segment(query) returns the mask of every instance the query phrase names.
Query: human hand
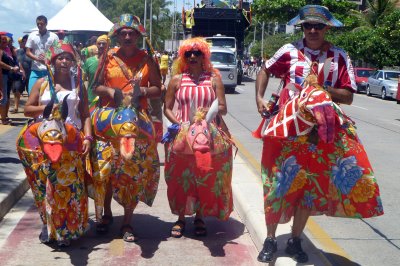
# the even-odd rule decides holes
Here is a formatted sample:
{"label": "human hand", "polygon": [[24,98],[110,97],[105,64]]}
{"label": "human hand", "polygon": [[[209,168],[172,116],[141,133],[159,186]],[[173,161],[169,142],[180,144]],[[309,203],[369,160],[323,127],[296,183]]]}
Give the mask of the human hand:
{"label": "human hand", "polygon": [[87,139],[86,138],[83,142],[82,149],[82,155],[85,156],[89,153],[91,146],[91,141]]}
{"label": "human hand", "polygon": [[262,117],[263,115],[263,114],[267,109],[267,104],[265,100],[261,98],[257,98],[256,102],[257,106],[257,109],[259,113],[260,113]]}

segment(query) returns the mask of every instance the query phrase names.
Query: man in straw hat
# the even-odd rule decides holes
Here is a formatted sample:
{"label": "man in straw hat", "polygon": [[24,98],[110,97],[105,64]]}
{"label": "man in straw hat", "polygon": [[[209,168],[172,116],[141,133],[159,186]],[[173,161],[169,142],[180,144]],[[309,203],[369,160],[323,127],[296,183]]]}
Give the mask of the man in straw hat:
{"label": "man in straw hat", "polygon": [[[119,97],[115,97],[121,91],[124,97],[130,96],[134,99],[133,103],[138,112],[138,124],[146,124],[142,119],[150,120],[149,115],[148,97],[161,101],[161,77],[157,63],[144,51],[137,47],[137,41],[146,35],[146,31],[140,22],[139,18],[130,14],[120,15],[120,21],[114,25],[109,34],[113,38],[119,43],[120,47],[111,50],[100,59],[97,76],[99,85],[95,87],[94,91],[99,97],[99,106],[115,107]],[[101,223],[97,225],[97,233],[107,232],[109,226],[113,221],[111,206],[111,199],[113,194],[115,200],[124,207],[124,217],[120,231],[124,241],[129,242],[135,242],[137,238],[130,223],[133,212],[139,200],[151,206],[154,200],[157,190],[160,172],[160,167],[155,138],[148,135],[143,134],[141,129],[136,137],[127,137],[126,143],[121,143],[123,149],[134,149],[133,157],[126,159],[122,153],[116,154],[112,141],[97,141],[98,158],[105,157],[105,161],[99,163],[101,180],[107,180],[107,190],[104,203],[104,214],[101,218]],[[111,169],[101,169],[107,167],[111,165]],[[142,130],[147,133],[148,127]],[[108,158],[105,154],[112,154]],[[135,99],[139,100],[138,105]]]}
{"label": "man in straw hat", "polygon": [[[373,172],[363,147],[359,142],[351,122],[345,120],[342,124],[329,129],[334,131],[334,140],[325,142],[316,134],[286,137],[263,136],[262,169],[264,196],[265,219],[267,227],[267,237],[257,259],[262,262],[271,262],[277,249],[276,231],[278,223],[287,223],[294,216],[291,238],[287,241],[286,253],[299,263],[308,262],[308,255],[302,250],[300,238],[309,216],[319,214],[354,218],[378,216],[383,214],[382,206],[379,197],[379,189],[373,177]],[[326,7],[315,5],[307,5],[300,9],[299,14],[287,24],[300,26],[304,35],[303,39],[293,43],[284,45],[272,58],[266,61],[256,80],[256,100],[258,111],[262,116],[266,116],[265,112],[270,110],[269,106],[263,99],[271,74],[282,78],[285,85],[291,83],[301,87],[308,76],[322,74],[323,80],[318,77],[318,87],[325,90],[334,103],[351,104],[356,87],[351,62],[346,52],[325,40],[325,34],[332,27],[340,27],[344,25],[335,18]],[[295,93],[284,86],[283,90],[278,89],[275,94],[279,101],[279,107],[283,108]],[[370,185],[361,194],[363,199],[359,200],[356,189],[364,183]],[[330,62],[324,68],[324,62]],[[329,57],[332,61],[326,61]]]}

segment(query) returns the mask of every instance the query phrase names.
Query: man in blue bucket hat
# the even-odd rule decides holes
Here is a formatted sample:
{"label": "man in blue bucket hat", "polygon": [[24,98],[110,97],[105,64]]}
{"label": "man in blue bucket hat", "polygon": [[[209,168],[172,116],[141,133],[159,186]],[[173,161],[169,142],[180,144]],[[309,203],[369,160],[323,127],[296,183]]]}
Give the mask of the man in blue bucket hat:
{"label": "man in blue bucket hat", "polygon": [[[284,146],[277,137],[263,137],[262,170],[264,193],[265,219],[267,227],[267,236],[263,248],[259,254],[258,260],[265,263],[273,261],[274,254],[277,250],[276,231],[278,223],[287,223],[293,217],[292,237],[288,240],[285,252],[298,262],[303,263],[308,262],[308,255],[302,250],[300,237],[310,214],[321,214],[350,217],[348,213],[334,212],[330,209],[328,196],[325,190],[321,192],[321,182],[329,182],[328,175],[317,171],[316,166],[321,164],[316,158],[319,154],[310,155],[313,147],[317,149],[317,145],[312,146],[311,138],[305,138],[304,143],[296,141],[299,136],[290,140],[302,147],[310,147],[310,152],[305,155],[301,153],[299,147],[295,148],[295,152],[289,158],[288,146]],[[351,104],[353,100],[353,94],[356,90],[355,82],[352,65],[346,52],[325,40],[325,34],[332,27],[343,27],[342,23],[334,17],[326,7],[317,5],[306,5],[300,9],[299,14],[288,23],[289,25],[300,26],[303,32],[303,39],[296,42],[285,45],[278,50],[273,57],[266,61],[256,80],[256,100],[258,112],[265,116],[270,106],[263,99],[268,83],[270,74],[283,79],[283,90],[278,89],[274,94],[279,107],[283,107],[291,98],[294,93],[284,86],[290,83],[301,85],[310,74],[324,74],[320,85],[330,94],[334,103]],[[328,58],[332,59],[330,66],[325,73],[323,66]],[[300,161],[306,158],[310,166],[301,165]],[[293,178],[287,177],[296,172],[296,167],[301,168]],[[307,173],[300,178],[306,183],[298,183],[301,173]],[[323,147],[321,152],[329,152]],[[289,165],[291,161],[294,165]]]}

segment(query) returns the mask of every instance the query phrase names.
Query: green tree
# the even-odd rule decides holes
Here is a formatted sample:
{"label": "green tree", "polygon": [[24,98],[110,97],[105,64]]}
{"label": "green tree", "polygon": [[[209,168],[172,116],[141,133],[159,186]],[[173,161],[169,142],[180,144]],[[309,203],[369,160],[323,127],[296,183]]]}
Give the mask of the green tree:
{"label": "green tree", "polygon": [[[169,39],[171,35],[170,31],[164,29],[171,29],[172,21],[172,14],[168,7],[173,2],[164,0],[152,0],[152,42],[155,49],[162,50],[164,49],[164,40]],[[137,16],[143,21],[144,15],[144,1],[120,0],[108,0],[106,1],[99,1],[99,10],[109,19],[114,23],[118,21],[121,14],[130,13]],[[146,29],[148,34],[150,34],[150,0],[147,0],[147,14]],[[94,3],[97,0],[90,0]],[[180,14],[176,17],[180,18]]]}
{"label": "green tree", "polygon": [[353,14],[357,17],[359,21],[361,26],[372,27],[376,27],[381,21],[385,19],[386,16],[392,13],[395,9],[396,5],[400,0],[367,0],[367,7],[368,7],[365,11],[361,12],[354,12]]}

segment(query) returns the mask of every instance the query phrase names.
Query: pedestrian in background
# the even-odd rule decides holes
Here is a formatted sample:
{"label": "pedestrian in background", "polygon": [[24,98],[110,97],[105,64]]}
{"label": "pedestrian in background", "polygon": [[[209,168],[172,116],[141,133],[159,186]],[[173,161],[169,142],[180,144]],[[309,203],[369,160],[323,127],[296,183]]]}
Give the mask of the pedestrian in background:
{"label": "pedestrian in background", "polygon": [[18,61],[21,74],[17,79],[15,79],[12,86],[12,90],[14,94],[14,108],[13,113],[18,113],[19,109],[20,98],[24,91],[27,90],[27,85],[31,69],[31,64],[32,60],[26,55],[26,43],[28,36],[29,35],[24,35],[23,37],[19,38],[18,43],[19,41],[20,48],[16,51],[17,61]]}
{"label": "pedestrian in background", "polygon": [[19,68],[13,57],[13,53],[9,46],[9,39],[5,34],[0,34],[0,66],[2,70],[2,94],[3,96],[0,102],[0,111],[1,121],[3,125],[8,125],[12,122],[8,117],[8,113],[10,105],[10,96],[11,88],[10,84],[9,79],[11,80],[11,74],[19,74]]}
{"label": "pedestrian in background", "polygon": [[[364,218],[382,215],[383,211],[374,174],[365,151],[356,134],[353,122],[340,112],[336,109],[333,113],[335,121],[342,121],[328,127],[327,131],[334,132],[331,141],[325,141],[319,136],[323,128],[314,128],[318,133],[311,132],[306,135],[288,137],[269,135],[263,137],[262,166],[262,177],[264,188],[264,197],[265,219],[267,227],[267,237],[257,259],[262,262],[272,262],[274,254],[277,250],[276,231],[278,223],[288,223],[293,216],[292,234],[284,251],[300,264],[308,261],[308,254],[302,250],[300,238],[309,216],[323,214],[337,217]],[[283,77],[285,85],[296,84],[301,90],[302,99],[308,96],[302,93],[313,76],[319,83],[311,86],[316,86],[326,93],[326,98],[338,104],[351,104],[356,88],[352,66],[349,57],[344,51],[325,40],[325,34],[332,27],[340,27],[344,25],[335,18],[326,7],[315,5],[307,5],[300,9],[299,14],[288,24],[301,26],[305,37],[297,42],[284,45],[273,57],[266,61],[256,79],[256,100],[258,111],[262,115],[267,111],[272,111],[270,107],[263,99],[271,73],[278,77]],[[293,86],[286,86],[278,95],[272,96],[279,99],[279,110],[285,110],[286,105],[294,96]],[[327,62],[328,73],[324,72],[324,64]],[[274,123],[274,116],[267,125]]]}
{"label": "pedestrian in background", "polygon": [[[194,232],[196,236],[204,236],[208,233],[203,217],[208,216],[214,216],[221,220],[227,220],[232,212],[232,191],[231,187],[232,169],[232,143],[230,139],[230,134],[221,116],[226,115],[227,111],[225,92],[218,70],[213,68],[210,59],[211,54],[208,43],[202,38],[186,39],[179,48],[178,56],[173,65],[173,76],[168,85],[164,108],[164,115],[173,124],[169,128],[167,136],[174,130],[176,137],[172,135],[168,139],[164,138],[164,142],[171,142],[166,144],[165,165],[165,179],[168,187],[167,192],[171,213],[178,215],[178,220],[174,223],[170,233],[172,237],[179,238],[183,236],[186,224],[185,216],[195,214],[194,223]],[[216,119],[207,119],[207,127],[204,121],[205,113],[212,112],[210,108],[215,99],[217,104],[215,110]],[[185,139],[193,137],[193,142],[189,143]],[[214,146],[217,142],[220,146]],[[176,103],[176,114],[174,108]]]}
{"label": "pedestrian in background", "polygon": [[[17,140],[17,150],[26,174],[43,224],[39,239],[43,243],[49,243],[56,240],[59,247],[69,246],[71,240],[80,238],[89,228],[88,219],[88,201],[85,183],[85,157],[89,152],[93,138],[85,88],[79,86],[71,75],[70,69],[76,62],[76,56],[72,45],[58,40],[50,48],[49,60],[54,70],[54,80],[48,77],[39,79],[33,87],[25,106],[24,115],[35,119],[22,129]],[[59,119],[60,105],[62,105],[61,112],[67,112],[57,135],[50,121]],[[59,103],[52,106],[51,116],[45,114],[47,106],[52,100]]]}
{"label": "pedestrian in background", "polygon": [[33,60],[32,64],[31,73],[28,84],[28,96],[37,79],[47,76],[46,59],[45,55],[49,48],[54,42],[59,40],[58,36],[54,33],[47,30],[47,17],[41,15],[36,18],[36,24],[38,28],[38,31],[34,31],[30,33],[26,44],[27,50],[27,55]]}
{"label": "pedestrian in background", "polygon": [[85,74],[84,80],[88,80],[88,101],[89,105],[92,103],[96,96],[93,91],[94,89],[93,87],[95,74],[98,66],[99,58],[101,55],[105,56],[107,52],[107,50],[110,44],[110,40],[107,35],[101,35],[101,36],[97,38],[96,45],[98,52],[97,54],[88,58],[87,59],[84,63],[83,67],[81,68],[84,70]]}
{"label": "pedestrian in background", "polygon": [[161,55],[160,64],[160,69],[162,80],[162,85],[164,85],[165,84],[166,76],[168,73],[168,67],[169,59],[168,52],[166,51],[164,51],[162,57]]}

